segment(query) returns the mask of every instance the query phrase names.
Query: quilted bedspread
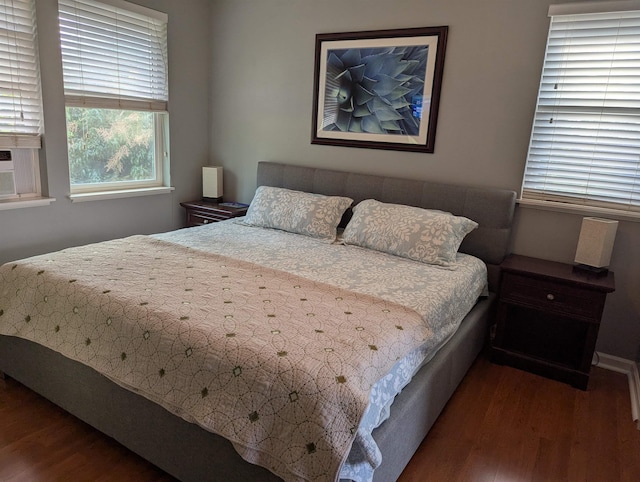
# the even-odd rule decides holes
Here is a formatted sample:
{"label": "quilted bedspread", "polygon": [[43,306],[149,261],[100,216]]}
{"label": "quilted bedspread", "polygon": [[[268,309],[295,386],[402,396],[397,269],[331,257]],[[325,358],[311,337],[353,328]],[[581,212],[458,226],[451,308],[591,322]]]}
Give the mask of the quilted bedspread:
{"label": "quilted bedspread", "polygon": [[[0,268],[0,333],[32,340],[93,368],[118,383],[158,403],[174,413],[232,441],[245,460],[262,465],[287,480],[337,480],[370,401],[372,389],[400,360],[434,338],[434,327],[409,303],[399,304],[388,298],[338,286],[261,263],[242,261],[220,253],[181,244],[177,238],[197,229],[157,238],[138,236],[75,248],[7,264]],[[229,224],[228,230],[250,229]]]}

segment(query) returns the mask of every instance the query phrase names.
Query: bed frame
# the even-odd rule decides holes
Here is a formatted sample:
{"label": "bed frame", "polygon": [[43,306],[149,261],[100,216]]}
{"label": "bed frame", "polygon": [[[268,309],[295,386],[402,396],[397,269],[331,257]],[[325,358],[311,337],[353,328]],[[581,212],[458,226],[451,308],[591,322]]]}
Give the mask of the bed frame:
{"label": "bed frame", "polygon": [[[0,370],[114,439],[177,478],[186,481],[210,480],[271,482],[282,480],[265,469],[245,462],[228,441],[178,417],[144,398],[119,386],[90,368],[34,343],[14,337],[0,336]],[[465,216],[479,223],[479,228],[466,237],[460,250],[483,259],[489,268],[490,290],[497,286],[499,272],[498,265],[507,253],[515,203],[515,193],[511,191],[458,186],[282,164],[262,161],[258,166],[257,184],[353,198],[356,203],[367,198],[446,211]],[[396,481],[484,345],[495,297],[491,292],[488,298],[480,300],[464,320],[455,335],[416,375],[410,384],[396,397],[389,419],[372,433],[383,454],[383,464],[375,471],[374,481]],[[342,222],[348,221],[348,212]]]}

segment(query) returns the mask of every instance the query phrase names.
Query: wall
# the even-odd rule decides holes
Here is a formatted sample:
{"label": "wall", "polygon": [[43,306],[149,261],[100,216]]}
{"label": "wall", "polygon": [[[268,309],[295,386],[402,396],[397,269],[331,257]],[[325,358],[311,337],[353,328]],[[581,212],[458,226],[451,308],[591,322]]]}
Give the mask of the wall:
{"label": "wall", "polygon": [[45,126],[42,155],[46,168],[43,172],[47,179],[45,186],[50,196],[56,199],[50,206],[0,211],[0,262],[7,261],[71,246],[142,233],[151,233],[175,229],[183,225],[184,213],[178,202],[197,198],[200,194],[200,166],[207,164],[209,153],[209,111],[207,102],[210,86],[210,3],[206,0],[139,0],[135,2],[168,13],[169,84],[170,92],[169,106],[171,131],[170,143],[171,171],[171,184],[176,189],[170,194],[77,203],[71,203],[68,197],[69,190],[62,72],[57,29],[57,0],[36,0],[37,11]]}
{"label": "wall", "polygon": [[[526,155],[548,27],[547,11],[550,0],[458,0],[426,0],[418,2],[409,0],[214,0],[211,27],[215,37],[212,45],[211,142],[211,161],[225,166],[225,197],[249,203],[255,188],[256,161],[264,159],[329,168],[519,190]],[[450,26],[434,155],[310,145],[313,86],[315,33],[325,33],[441,25]],[[640,223],[620,222],[612,264],[618,288],[608,299],[597,347],[600,351],[630,359],[640,359],[640,257],[637,252],[640,241]],[[513,238],[513,252],[572,263],[582,216],[519,208]]]}

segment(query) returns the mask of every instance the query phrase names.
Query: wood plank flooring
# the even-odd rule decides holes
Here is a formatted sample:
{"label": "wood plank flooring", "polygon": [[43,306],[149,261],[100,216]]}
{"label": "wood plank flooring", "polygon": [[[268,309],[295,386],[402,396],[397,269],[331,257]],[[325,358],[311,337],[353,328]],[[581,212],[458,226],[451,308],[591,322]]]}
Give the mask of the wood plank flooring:
{"label": "wood plank flooring", "polygon": [[[494,365],[481,356],[474,365],[400,478],[400,482],[487,481],[555,481],[634,482],[640,480],[640,432],[632,421],[627,379],[622,375],[594,367],[588,390],[583,392],[566,385],[511,368]],[[174,479],[109,438],[99,433],[8,377],[0,382],[0,480],[21,482],[78,481],[105,481],[168,482]]]}
{"label": "wood plank flooring", "polygon": [[640,482],[640,432],[631,418],[631,408],[627,376],[593,367],[587,392],[567,385],[508,367],[494,365],[481,357],[469,372],[400,478],[400,482],[481,481],[530,481],[551,482],[555,481]]}

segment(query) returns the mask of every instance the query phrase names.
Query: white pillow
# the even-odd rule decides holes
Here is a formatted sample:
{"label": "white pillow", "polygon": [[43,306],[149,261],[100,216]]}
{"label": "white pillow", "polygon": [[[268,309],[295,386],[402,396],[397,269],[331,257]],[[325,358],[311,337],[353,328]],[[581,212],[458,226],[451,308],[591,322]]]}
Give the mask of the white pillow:
{"label": "white pillow", "polygon": [[345,244],[355,245],[384,252],[422,262],[443,266],[450,266],[455,260],[457,251],[465,236],[479,225],[466,217],[455,216],[447,212],[423,209],[404,205],[384,203],[371,199],[361,202],[353,208],[353,217],[345,228],[343,237]]}
{"label": "white pillow", "polygon": [[278,229],[325,240],[332,242],[336,239],[337,227],[346,209],[352,204],[353,200],[349,198],[308,193],[281,188],[265,186],[259,186],[242,222],[247,225]]}

